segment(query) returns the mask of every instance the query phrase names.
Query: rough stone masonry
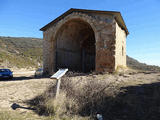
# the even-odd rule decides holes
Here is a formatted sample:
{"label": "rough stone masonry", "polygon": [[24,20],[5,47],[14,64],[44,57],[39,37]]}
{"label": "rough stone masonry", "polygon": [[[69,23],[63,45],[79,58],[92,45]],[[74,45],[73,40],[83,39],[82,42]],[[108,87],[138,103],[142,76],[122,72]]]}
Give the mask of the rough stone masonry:
{"label": "rough stone masonry", "polygon": [[68,68],[69,70],[81,72],[89,72],[93,71],[102,72],[112,72],[116,70],[118,66],[126,67],[126,37],[129,33],[120,12],[110,11],[85,10],[85,9],[71,9],[66,12],[39,30],[43,31],[43,65],[44,73],[49,74],[54,73],[57,69],[62,68]]}

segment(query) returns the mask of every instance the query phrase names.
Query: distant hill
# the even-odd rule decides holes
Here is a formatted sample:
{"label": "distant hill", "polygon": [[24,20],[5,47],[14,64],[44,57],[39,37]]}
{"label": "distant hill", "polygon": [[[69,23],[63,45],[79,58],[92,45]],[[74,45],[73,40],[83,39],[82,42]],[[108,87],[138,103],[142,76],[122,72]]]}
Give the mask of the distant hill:
{"label": "distant hill", "polygon": [[[29,68],[35,68],[39,66],[42,66],[42,39],[38,38],[34,38],[16,37],[0,37],[0,67],[6,67]],[[160,67],[151,65],[148,65],[144,63],[141,63],[134,59],[128,56],[127,57],[127,66],[134,69],[149,71],[160,71]]]}
{"label": "distant hill", "polygon": [[127,66],[133,69],[135,69],[145,71],[156,71],[160,72],[160,67],[158,66],[152,65],[148,65],[144,63],[141,63],[135,59],[131,58],[132,57],[127,56]]}
{"label": "distant hill", "polygon": [[15,37],[0,37],[0,67],[9,67],[26,68],[33,68],[37,67],[42,64],[42,39],[37,38],[33,38]]}

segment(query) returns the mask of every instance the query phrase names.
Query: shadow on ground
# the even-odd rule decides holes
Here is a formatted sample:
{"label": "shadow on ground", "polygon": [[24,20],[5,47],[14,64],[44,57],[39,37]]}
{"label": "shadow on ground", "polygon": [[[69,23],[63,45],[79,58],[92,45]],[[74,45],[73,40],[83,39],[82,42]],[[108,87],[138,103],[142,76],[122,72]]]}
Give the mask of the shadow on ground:
{"label": "shadow on ground", "polygon": [[3,81],[3,82],[6,81],[4,82],[15,81],[19,81],[28,80],[37,79],[48,78],[50,77],[34,77],[33,75],[31,76],[22,76],[14,77],[11,79],[4,78],[0,78],[0,82]]}
{"label": "shadow on ground", "polygon": [[[97,112],[103,115],[104,120],[159,120],[160,118],[160,82],[158,82],[150,84],[145,84],[134,86],[122,87],[118,88],[107,86],[102,82],[103,83],[98,83],[94,82],[96,80],[92,81],[83,88],[87,88],[86,89],[82,89],[82,92],[78,93],[73,86],[69,85],[70,81],[69,80],[66,84],[63,80],[62,84],[61,89],[66,91],[67,93],[67,97],[71,99],[71,98],[77,101],[77,105],[78,107],[76,111],[73,107],[73,109],[68,109],[69,112],[73,114],[78,114],[81,116],[92,116],[93,120]],[[46,96],[42,95],[41,95],[31,100],[27,101],[27,103],[33,107],[33,106],[37,109],[35,112],[40,115],[50,115],[45,105],[46,100]],[[52,86],[44,93],[48,93],[47,98],[49,99],[53,99],[55,95],[55,90],[56,86]],[[106,89],[108,89],[107,93]],[[67,109],[67,104],[66,107]]]}
{"label": "shadow on ground", "polygon": [[13,103],[11,106],[12,109],[15,110],[18,108],[21,109],[32,110],[36,110],[33,108],[29,107],[25,107],[20,105],[16,103]]}

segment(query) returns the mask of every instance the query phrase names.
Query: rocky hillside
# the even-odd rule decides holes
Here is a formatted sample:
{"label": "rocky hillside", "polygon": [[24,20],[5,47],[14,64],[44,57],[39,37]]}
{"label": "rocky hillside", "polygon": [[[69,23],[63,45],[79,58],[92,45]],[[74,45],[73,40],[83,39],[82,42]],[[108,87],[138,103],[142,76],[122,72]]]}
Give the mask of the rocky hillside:
{"label": "rocky hillside", "polygon": [[145,71],[156,71],[160,72],[160,67],[158,66],[152,65],[148,65],[144,63],[140,63],[140,62],[128,56],[127,57],[127,66],[133,69],[135,69]]}
{"label": "rocky hillside", "polygon": [[[42,39],[37,38],[33,38],[15,37],[0,37],[0,67],[9,67],[14,68],[12,67],[23,68],[34,68],[42,65]],[[134,59],[128,56],[127,57],[127,66],[134,69],[149,71],[160,71],[160,67],[156,66],[148,65],[144,63],[141,63]]]}
{"label": "rocky hillside", "polygon": [[34,38],[28,38],[18,37],[20,38],[14,37],[0,37],[0,67],[9,67],[14,68],[12,67],[21,68],[34,68],[40,66],[42,62],[42,39]]}

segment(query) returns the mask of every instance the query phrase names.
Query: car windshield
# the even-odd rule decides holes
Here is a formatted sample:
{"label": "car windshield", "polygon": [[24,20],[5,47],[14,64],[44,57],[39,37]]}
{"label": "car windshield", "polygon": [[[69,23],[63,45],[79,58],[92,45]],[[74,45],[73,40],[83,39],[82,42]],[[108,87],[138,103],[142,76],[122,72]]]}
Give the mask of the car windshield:
{"label": "car windshield", "polygon": [[6,69],[0,69],[0,72],[10,72],[10,70]]}
{"label": "car windshield", "polygon": [[44,69],[40,68],[36,71],[44,71],[42,70]]}

